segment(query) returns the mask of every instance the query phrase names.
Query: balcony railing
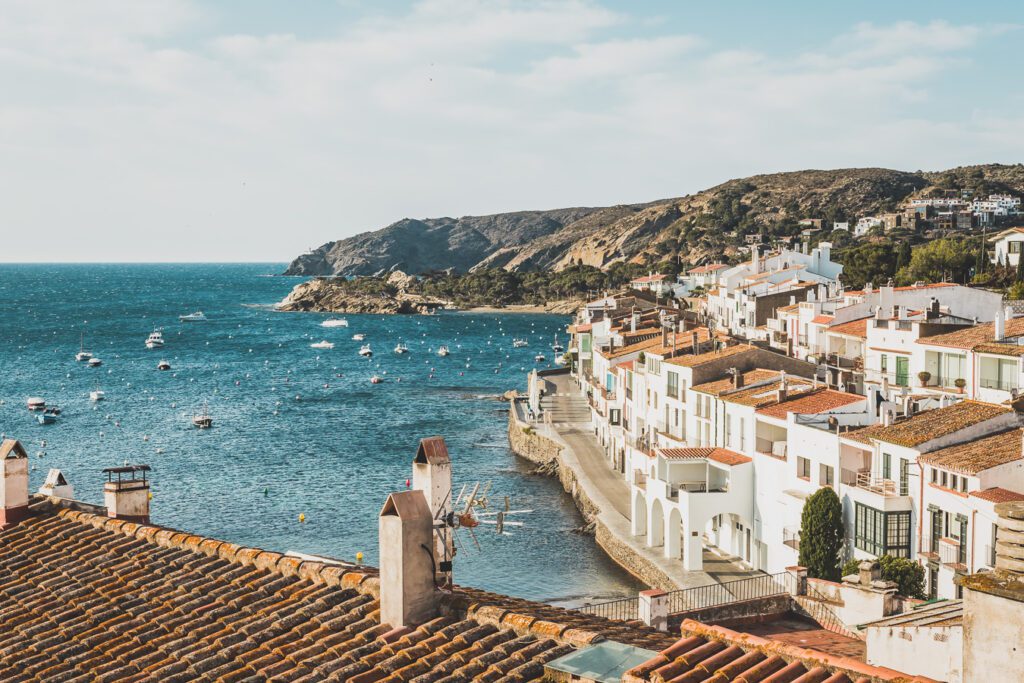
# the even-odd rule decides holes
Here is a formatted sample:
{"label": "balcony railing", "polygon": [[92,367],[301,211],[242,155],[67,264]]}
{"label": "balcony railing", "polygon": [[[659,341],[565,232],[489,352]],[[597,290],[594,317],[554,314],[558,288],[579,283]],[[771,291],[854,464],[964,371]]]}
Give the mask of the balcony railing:
{"label": "balcony railing", "polygon": [[989,378],[981,378],[979,382],[980,386],[984,388],[997,390],[1007,392],[1019,388],[1019,383],[1016,379],[1001,380]]}
{"label": "balcony railing", "polygon": [[939,556],[940,562],[945,565],[950,565],[958,569],[963,567],[966,561],[960,541],[956,539],[943,537],[939,539]]}
{"label": "balcony railing", "polygon": [[859,472],[857,474],[855,486],[886,497],[898,496],[898,487],[896,482],[887,478],[874,476],[869,472]]}
{"label": "balcony railing", "polygon": [[795,550],[799,550],[800,534],[800,529],[797,527],[785,527],[783,530],[783,544],[789,546]]}
{"label": "balcony railing", "polygon": [[842,369],[848,369],[856,371],[863,370],[863,357],[849,357],[834,353],[825,355],[825,361],[827,365]]}
{"label": "balcony railing", "polygon": [[633,484],[641,488],[646,488],[647,475],[643,472],[639,470],[634,470]]}

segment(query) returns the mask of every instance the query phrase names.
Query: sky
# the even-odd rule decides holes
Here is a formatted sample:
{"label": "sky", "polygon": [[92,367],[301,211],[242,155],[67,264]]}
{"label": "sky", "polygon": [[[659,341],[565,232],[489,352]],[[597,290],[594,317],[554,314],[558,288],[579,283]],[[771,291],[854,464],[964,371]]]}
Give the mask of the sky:
{"label": "sky", "polygon": [[0,262],[287,261],[307,249],[408,217],[462,216],[516,210],[638,202],[689,194],[731,178],[776,171],[867,166],[935,170],[966,164],[1024,162],[1024,91],[1020,88],[1024,4],[1013,2],[808,2],[529,0],[303,0],[88,0],[4,0],[0,21]]}

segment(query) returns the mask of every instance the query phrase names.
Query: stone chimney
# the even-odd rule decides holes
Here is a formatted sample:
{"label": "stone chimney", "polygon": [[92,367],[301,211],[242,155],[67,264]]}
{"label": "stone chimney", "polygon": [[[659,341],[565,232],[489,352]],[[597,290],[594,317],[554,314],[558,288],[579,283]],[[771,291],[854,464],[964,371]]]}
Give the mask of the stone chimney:
{"label": "stone chimney", "polygon": [[661,344],[662,348],[668,348],[668,327],[664,322],[662,325],[662,335]]}
{"label": "stone chimney", "polygon": [[108,517],[144,524],[149,524],[149,502],[150,486],[145,474],[152,469],[146,464],[109,468],[102,470],[107,476],[107,481],[104,486],[104,498]]}
{"label": "stone chimney", "polygon": [[425,494],[417,489],[390,494],[379,516],[380,596],[380,622],[395,628],[413,628],[437,616],[437,592],[435,584],[435,563],[431,549],[433,545],[433,520]]}
{"label": "stone chimney", "polygon": [[1024,681],[1024,547],[1024,500],[996,504],[994,509],[998,517],[997,530],[995,571],[956,577],[955,582],[963,588],[963,683],[986,683],[990,681]]}
{"label": "stone chimney", "polygon": [[0,460],[3,466],[0,488],[0,531],[8,528],[25,519],[28,515],[28,459],[27,454],[20,442],[14,439],[6,439],[0,445]]}
{"label": "stone chimney", "polygon": [[637,327],[640,315],[635,311],[631,314],[630,323],[630,331],[635,333]]}
{"label": "stone chimney", "polygon": [[1002,307],[999,307],[996,311],[994,323],[994,340],[999,341],[1005,337],[1005,324],[1004,311]]}
{"label": "stone chimney", "polygon": [[736,367],[731,368],[733,383],[733,388],[738,389],[743,388],[744,384],[744,380],[743,373]]}
{"label": "stone chimney", "polygon": [[760,273],[760,262],[759,245],[754,243],[751,247],[752,261],[751,260],[752,268],[752,274],[756,275]]}
{"label": "stone chimney", "polygon": [[[433,520],[440,520],[443,514],[451,511],[452,480],[450,456],[444,438],[439,436],[421,439],[413,464],[413,474],[412,485],[415,490],[422,491],[427,501]],[[434,550],[436,563],[436,578],[438,583],[446,582],[451,571],[451,561],[454,555],[453,536],[448,533],[447,542],[439,535],[435,536]]]}
{"label": "stone chimney", "polygon": [[74,495],[74,491],[72,486],[68,482],[60,470],[56,468],[51,468],[44,483],[40,488],[38,492],[40,495],[65,499],[73,499]]}
{"label": "stone chimney", "polygon": [[691,335],[691,339],[692,353],[695,355],[699,353],[699,336],[697,330],[693,330]]}

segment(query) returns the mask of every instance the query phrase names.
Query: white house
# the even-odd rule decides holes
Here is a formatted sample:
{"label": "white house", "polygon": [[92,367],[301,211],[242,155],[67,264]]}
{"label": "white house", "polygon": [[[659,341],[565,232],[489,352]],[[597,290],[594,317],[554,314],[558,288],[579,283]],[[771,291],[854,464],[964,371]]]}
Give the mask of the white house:
{"label": "white house", "polygon": [[994,253],[990,261],[997,265],[1017,266],[1019,261],[1024,239],[1024,227],[1014,227],[1001,232],[989,239],[994,248]]}

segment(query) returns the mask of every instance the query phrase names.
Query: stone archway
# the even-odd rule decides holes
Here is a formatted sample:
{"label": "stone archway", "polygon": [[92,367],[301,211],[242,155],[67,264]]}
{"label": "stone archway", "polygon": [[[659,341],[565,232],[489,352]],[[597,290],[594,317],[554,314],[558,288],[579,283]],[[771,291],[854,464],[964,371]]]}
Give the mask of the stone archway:
{"label": "stone archway", "polygon": [[652,500],[648,528],[648,546],[653,547],[661,546],[664,542],[665,522],[664,508],[660,499],[655,498]]}
{"label": "stone archway", "polygon": [[681,544],[683,531],[682,518],[678,506],[672,506],[669,511],[665,533],[665,557],[672,559],[677,559],[681,558]]}

